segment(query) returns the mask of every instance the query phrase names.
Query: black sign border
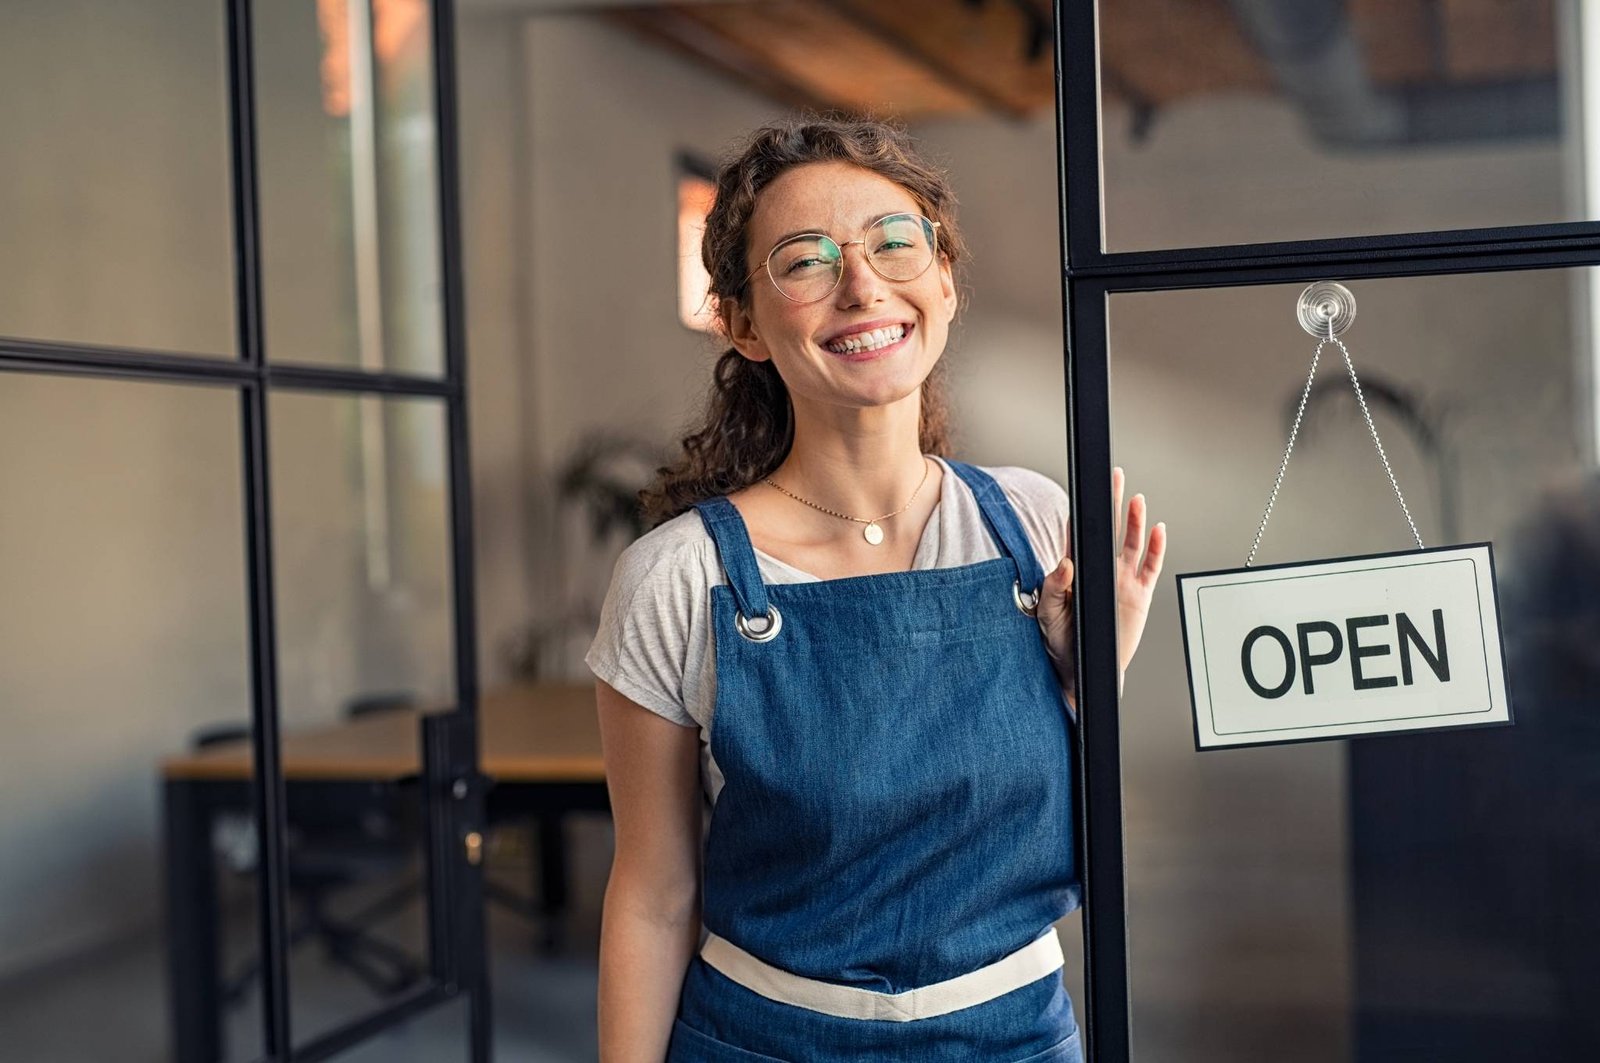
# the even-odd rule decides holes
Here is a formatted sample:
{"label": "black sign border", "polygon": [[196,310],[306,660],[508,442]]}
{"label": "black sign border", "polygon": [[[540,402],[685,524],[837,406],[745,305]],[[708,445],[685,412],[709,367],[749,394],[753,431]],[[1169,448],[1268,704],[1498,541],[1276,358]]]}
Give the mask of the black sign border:
{"label": "black sign border", "polygon": [[[1501,614],[1497,568],[1492,541],[1482,541],[1418,549],[1301,560],[1254,566],[1175,574],[1187,684],[1189,688],[1192,738],[1196,752],[1207,753],[1272,746],[1454,731],[1514,726],[1515,716]],[[1195,692],[1183,581],[1238,574],[1251,574],[1323,564],[1333,564],[1415,557],[1428,554],[1454,552],[1482,548],[1488,557],[1494,612],[1495,631],[1501,648],[1500,656],[1502,687],[1505,693],[1506,719],[1471,723],[1442,724],[1430,727],[1377,729],[1372,731],[1334,735],[1238,742],[1208,746],[1201,743],[1198,722],[1198,704]]]}

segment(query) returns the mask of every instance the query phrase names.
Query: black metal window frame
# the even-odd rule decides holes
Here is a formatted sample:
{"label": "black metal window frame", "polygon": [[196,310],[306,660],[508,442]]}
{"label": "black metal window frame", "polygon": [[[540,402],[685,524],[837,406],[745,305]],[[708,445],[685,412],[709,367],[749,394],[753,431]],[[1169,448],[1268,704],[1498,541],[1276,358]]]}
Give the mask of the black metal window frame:
{"label": "black metal window frame", "polygon": [[1080,843],[1084,881],[1085,1037],[1090,1063],[1124,1063],[1132,1058],[1117,653],[1115,630],[1114,516],[1104,502],[1111,494],[1112,443],[1109,396],[1108,313],[1112,294],[1352,279],[1495,272],[1600,265],[1600,223],[1589,221],[1218,246],[1111,252],[1103,248],[1097,0],[1055,0],[1058,172],[1061,231],[1072,536],[1077,575],[1076,598],[1080,707]]}
{"label": "black metal window frame", "polygon": [[459,192],[454,0],[430,0],[444,364],[442,378],[267,362],[263,334],[252,0],[222,0],[225,10],[236,355],[224,357],[0,337],[0,371],[236,388],[239,393],[251,686],[252,796],[259,838],[258,941],[261,956],[263,1063],[301,1063],[330,1058],[391,1024],[466,995],[472,1060],[488,1061],[490,1022],[487,959],[483,938],[481,885],[453,842],[463,820],[430,807],[430,979],[379,1009],[295,1047],[291,1035],[287,963],[286,796],[281,772],[267,399],[272,390],[423,398],[443,401],[446,409],[456,708],[450,728],[433,727],[425,737],[425,759],[468,783],[467,794],[429,795],[430,806],[451,802],[469,819],[481,817],[483,780],[476,770],[478,681]]}

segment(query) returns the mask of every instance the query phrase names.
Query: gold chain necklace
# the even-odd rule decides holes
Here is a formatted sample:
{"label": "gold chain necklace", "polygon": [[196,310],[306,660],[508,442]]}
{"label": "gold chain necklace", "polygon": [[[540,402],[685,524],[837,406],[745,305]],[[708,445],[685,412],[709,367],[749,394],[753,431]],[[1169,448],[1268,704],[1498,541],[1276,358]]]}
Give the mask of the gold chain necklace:
{"label": "gold chain necklace", "polygon": [[764,482],[797,501],[834,517],[864,524],[863,535],[868,543],[875,546],[881,544],[884,538],[884,531],[878,522],[897,515],[909,509],[926,481],[932,466],[924,456],[924,476],[906,503],[899,509],[871,519],[860,518],[837,512],[810,501],[797,495],[778,484],[769,477],[764,478]]}

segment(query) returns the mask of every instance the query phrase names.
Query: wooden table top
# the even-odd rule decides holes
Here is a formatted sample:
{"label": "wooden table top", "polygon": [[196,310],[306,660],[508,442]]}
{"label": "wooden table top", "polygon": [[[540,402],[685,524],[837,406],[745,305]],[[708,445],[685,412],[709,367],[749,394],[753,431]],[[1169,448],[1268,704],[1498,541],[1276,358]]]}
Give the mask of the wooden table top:
{"label": "wooden table top", "polygon": [[[485,691],[479,700],[480,769],[497,780],[511,782],[595,782],[604,781],[594,683],[526,684]],[[418,712],[393,711],[282,734],[281,757],[285,779],[326,780],[391,779],[420,771]],[[240,740],[169,758],[162,763],[163,776],[170,779],[248,779],[252,774],[250,744]]]}

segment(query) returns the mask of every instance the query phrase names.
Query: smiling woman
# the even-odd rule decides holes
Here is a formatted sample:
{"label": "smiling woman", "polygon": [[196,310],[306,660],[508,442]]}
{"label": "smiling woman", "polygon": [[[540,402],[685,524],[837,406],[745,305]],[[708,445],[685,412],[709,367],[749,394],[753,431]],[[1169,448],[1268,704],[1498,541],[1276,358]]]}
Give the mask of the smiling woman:
{"label": "smiling woman", "polygon": [[[602,1059],[652,1061],[903,1058],[1041,1063],[1082,1058],[1053,924],[1080,903],[1074,855],[1072,613],[1066,494],[1050,479],[1024,468],[981,468],[952,458],[940,363],[960,302],[955,270],[964,253],[949,186],[896,128],[873,122],[817,120],[760,129],[719,175],[702,251],[730,347],[719,359],[705,421],[642,499],[656,527],[619,558],[588,662],[595,674],[617,845],[603,915],[599,1009]],[[1143,497],[1132,499],[1119,564],[1119,645],[1127,659],[1137,645],[1166,545],[1162,526],[1148,532]],[[702,842],[702,797],[716,809]]]}

